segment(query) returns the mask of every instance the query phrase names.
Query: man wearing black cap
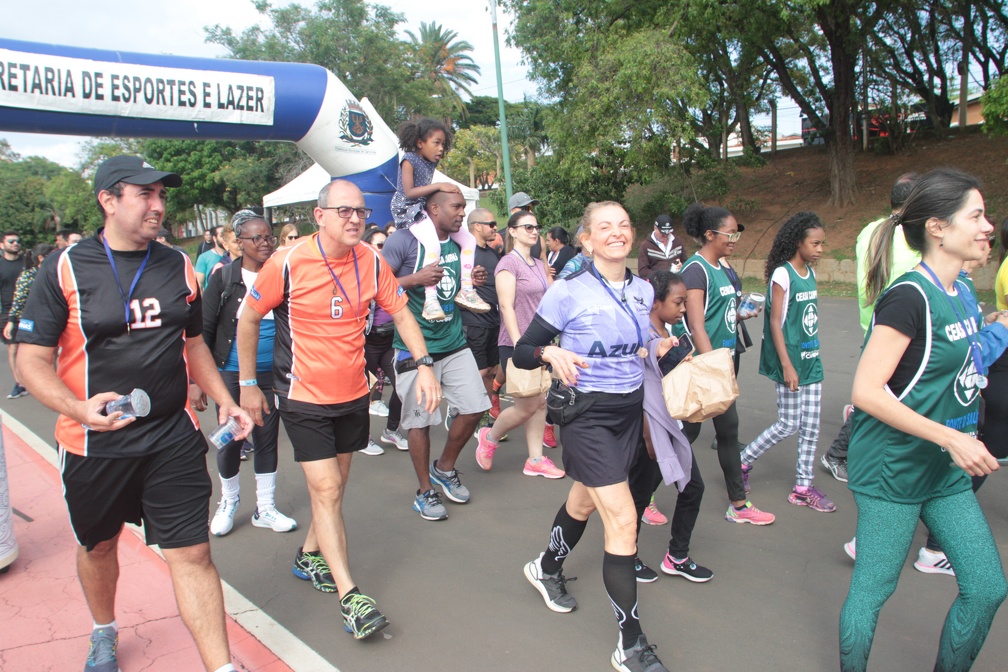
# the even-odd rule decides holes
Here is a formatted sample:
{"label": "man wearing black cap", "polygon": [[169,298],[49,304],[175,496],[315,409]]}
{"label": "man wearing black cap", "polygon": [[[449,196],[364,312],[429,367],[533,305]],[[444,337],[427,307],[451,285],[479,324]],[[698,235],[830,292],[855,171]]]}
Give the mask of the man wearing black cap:
{"label": "man wearing black cap", "polygon": [[638,254],[638,275],[644,279],[649,279],[653,273],[660,271],[670,271],[677,272],[682,266],[684,258],[684,251],[682,242],[673,235],[673,219],[667,214],[661,214],[656,217],[652,234],[641,243]]}
{"label": "man wearing black cap", "polygon": [[[170,568],[180,615],[194,638],[207,671],[235,670],[230,661],[220,578],[211,559],[208,538],[209,501],[213,490],[206,466],[207,445],[187,396],[190,378],[221,406],[218,420],[237,419],[242,439],[252,428],[251,418],[232,400],[202,337],[202,308],[194,270],[189,258],[154,242],[165,216],[166,187],[181,186],[180,176],[156,170],[138,157],[119,156],[106,160],[95,173],[94,190],[105,225],[95,236],[48,257],[42,264],[19,323],[17,365],[27,388],[41,403],[60,413],[56,426],[63,488],[73,530],[80,546],[77,553],[78,577],[95,624],[85,670],[112,672],[119,670],[116,655],[118,632],[114,609],[118,574],[117,546],[124,522],[143,523],[147,543],[159,545]],[[105,412],[106,404],[136,389],[146,392],[147,403],[133,416]],[[58,348],[57,370],[50,363]]]}

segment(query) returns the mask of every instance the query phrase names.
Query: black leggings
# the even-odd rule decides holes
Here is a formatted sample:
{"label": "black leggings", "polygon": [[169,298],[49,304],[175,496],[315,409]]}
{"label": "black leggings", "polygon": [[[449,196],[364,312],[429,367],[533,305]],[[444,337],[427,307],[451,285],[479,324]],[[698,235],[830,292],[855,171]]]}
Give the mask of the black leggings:
{"label": "black leggings", "polygon": [[[704,490],[704,484],[694,455],[689,482],[682,492],[678,493],[674,512],[671,518],[669,553],[672,557],[680,560],[688,556],[691,537],[699,512]],[[652,496],[662,482],[663,478],[657,461],[651,458],[647,451],[646,446],[642,440],[639,450],[637,460],[631,469],[628,479],[631,492],[637,512],[637,531],[639,536],[643,512],[649,504]]]}
{"label": "black leggings", "polygon": [[[738,443],[738,425],[739,421],[735,401],[722,415],[711,418],[716,432],[718,459],[724,475],[728,496],[731,501],[745,501],[747,497],[744,488],[741,467],[741,460]],[[702,423],[683,422],[684,433],[692,445],[700,433]]]}
{"label": "black leggings", "polygon": [[[253,457],[254,471],[258,474],[267,474],[276,472],[278,463],[277,447],[280,418],[275,406],[275,394],[273,390],[273,372],[257,372],[258,385],[267,400],[270,412],[263,415],[263,426],[255,426],[250,437],[254,447]],[[233,441],[217,452],[217,464],[220,477],[227,479],[238,475],[241,462],[240,458],[243,441]],[[239,372],[221,371],[221,375],[233,399],[240,399]]]}
{"label": "black leggings", "polygon": [[395,378],[393,366],[394,350],[392,346],[393,338],[393,332],[386,335],[379,335],[372,332],[366,336],[364,349],[366,370],[373,375],[379,377],[378,368],[392,380],[392,391],[389,406],[389,413],[386,425],[386,429],[390,431],[396,431],[399,427],[402,409],[402,403],[395,389]]}

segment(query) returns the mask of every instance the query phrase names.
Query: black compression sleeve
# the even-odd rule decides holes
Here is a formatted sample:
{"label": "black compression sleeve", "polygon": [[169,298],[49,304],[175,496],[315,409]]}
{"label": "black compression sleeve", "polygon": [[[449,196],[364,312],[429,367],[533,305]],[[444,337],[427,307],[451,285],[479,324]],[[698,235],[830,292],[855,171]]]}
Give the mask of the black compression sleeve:
{"label": "black compression sleeve", "polygon": [[536,349],[551,344],[560,332],[536,314],[531,323],[519,340],[515,347],[512,360],[518,368],[530,370],[542,366],[542,360],[536,356]]}

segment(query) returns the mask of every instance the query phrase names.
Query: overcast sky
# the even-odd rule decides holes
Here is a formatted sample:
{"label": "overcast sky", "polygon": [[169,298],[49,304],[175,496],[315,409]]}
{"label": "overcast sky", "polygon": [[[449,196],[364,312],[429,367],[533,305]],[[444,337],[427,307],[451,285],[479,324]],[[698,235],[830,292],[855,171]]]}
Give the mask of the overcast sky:
{"label": "overcast sky", "polygon": [[[161,4],[133,3],[115,0],[29,0],[6,3],[0,28],[0,37],[80,47],[199,57],[216,57],[225,55],[223,48],[205,43],[204,27],[221,24],[239,31],[261,21],[251,0],[178,0]],[[478,83],[471,88],[476,95],[497,95],[490,14],[485,0],[440,0],[435,3],[421,3],[414,0],[387,0],[381,3],[406,16],[408,22],[400,27],[417,32],[420,22],[438,22],[474,45],[473,58],[482,70]],[[69,167],[77,165],[81,137],[0,132],[0,137],[8,140],[14,150],[23,156],[40,155]],[[525,96],[534,97],[537,89],[526,77],[526,68],[520,64],[520,51],[505,46],[505,33],[511,19],[498,8],[504,90],[507,100],[520,101]],[[302,0],[301,4],[314,6],[313,0]]]}

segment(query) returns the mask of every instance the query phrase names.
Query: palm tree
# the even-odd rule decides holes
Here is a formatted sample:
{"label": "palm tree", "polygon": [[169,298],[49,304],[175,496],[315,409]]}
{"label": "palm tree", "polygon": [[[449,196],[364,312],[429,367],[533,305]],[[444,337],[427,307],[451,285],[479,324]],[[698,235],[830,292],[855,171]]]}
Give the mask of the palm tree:
{"label": "palm tree", "polygon": [[452,106],[464,113],[465,107],[459,92],[472,96],[469,86],[478,82],[475,75],[480,74],[480,68],[473,60],[470,54],[474,48],[468,41],[458,40],[458,33],[453,30],[445,30],[440,24],[420,22],[419,38],[410,31],[406,31],[412,41],[417,56],[420,69],[419,77],[432,81],[439,95],[451,101]]}
{"label": "palm tree", "polygon": [[511,137],[521,144],[527,166],[530,170],[535,166],[536,158],[548,144],[549,139],[546,128],[545,112],[543,106],[539,103],[526,99],[518,112],[508,124],[513,131]]}

